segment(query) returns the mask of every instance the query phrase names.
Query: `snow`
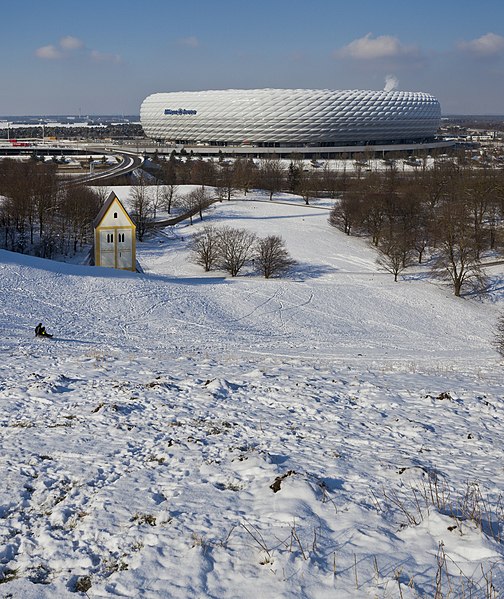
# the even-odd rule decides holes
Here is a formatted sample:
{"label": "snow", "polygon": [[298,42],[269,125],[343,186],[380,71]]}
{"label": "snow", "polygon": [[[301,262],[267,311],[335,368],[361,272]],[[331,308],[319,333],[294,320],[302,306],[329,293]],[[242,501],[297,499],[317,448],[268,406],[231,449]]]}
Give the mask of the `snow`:
{"label": "snow", "polygon": [[[33,599],[80,596],[168,598],[433,597],[440,560],[442,592],[484,598],[490,577],[499,594],[504,589],[502,427],[504,414],[502,365],[490,342],[502,299],[497,290],[486,300],[455,298],[448,287],[431,281],[422,265],[395,284],[391,275],[377,269],[374,251],[364,240],[347,236],[327,225],[328,203],[305,207],[301,199],[284,196],[273,203],[259,193],[213,205],[202,222],[178,225],[136,247],[144,274],[66,264],[0,251],[1,376],[0,381],[0,596]],[[264,280],[249,269],[235,279],[218,270],[206,273],[188,260],[190,236],[208,223],[244,227],[262,235],[281,234],[297,264],[287,278]],[[32,330],[39,320],[56,336],[52,340],[34,339]],[[129,189],[113,188],[124,202]]]}

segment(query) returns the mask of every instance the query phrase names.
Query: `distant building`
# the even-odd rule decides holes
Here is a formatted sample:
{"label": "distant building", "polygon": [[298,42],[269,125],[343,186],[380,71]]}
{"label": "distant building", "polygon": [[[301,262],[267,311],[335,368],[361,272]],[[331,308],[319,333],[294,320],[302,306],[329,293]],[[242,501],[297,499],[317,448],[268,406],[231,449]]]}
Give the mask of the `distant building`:
{"label": "distant building", "polygon": [[118,269],[136,271],[136,227],[121,202],[113,191],[108,198],[94,221],[94,257],[96,266],[110,267]]}
{"label": "distant building", "polygon": [[143,102],[140,110],[141,124],[146,135],[156,140],[186,146],[222,147],[224,153],[229,146],[255,148],[259,154],[278,148],[293,152],[301,148],[315,148],[319,151],[342,151],[346,147],[358,147],[404,145],[410,147],[435,145],[440,141],[435,139],[441,120],[441,106],[434,96],[421,92],[393,91],[282,89],[230,90],[222,90],[162,93],[151,94]]}

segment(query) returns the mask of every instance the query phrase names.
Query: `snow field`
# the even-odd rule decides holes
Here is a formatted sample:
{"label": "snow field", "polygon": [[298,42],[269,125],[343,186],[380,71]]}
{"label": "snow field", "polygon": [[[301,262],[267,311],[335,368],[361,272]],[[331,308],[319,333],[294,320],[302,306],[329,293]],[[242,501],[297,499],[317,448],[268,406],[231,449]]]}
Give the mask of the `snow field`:
{"label": "snow field", "polygon": [[[0,251],[1,292],[0,465],[0,597],[46,598],[78,596],[89,576],[88,597],[217,598],[433,597],[441,548],[445,555],[441,583],[445,595],[485,597],[489,577],[499,593],[504,589],[502,430],[504,406],[501,367],[490,343],[499,297],[493,303],[454,299],[447,288],[426,282],[419,271],[399,283],[375,268],[373,251],[361,240],[344,236],[327,225],[327,211],[298,205],[237,201],[215,205],[203,222],[222,223],[282,235],[297,264],[289,278],[266,281],[248,271],[233,280],[220,271],[205,274],[188,260],[188,239],[202,223],[170,230],[138,248],[143,275],[50,262]],[[32,339],[32,328],[40,319],[55,336],[52,341]]]}

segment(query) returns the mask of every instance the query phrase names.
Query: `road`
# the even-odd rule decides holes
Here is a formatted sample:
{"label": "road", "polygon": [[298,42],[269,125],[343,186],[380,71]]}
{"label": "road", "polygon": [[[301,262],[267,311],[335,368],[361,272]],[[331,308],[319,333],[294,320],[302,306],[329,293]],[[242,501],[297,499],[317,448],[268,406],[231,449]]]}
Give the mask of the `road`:
{"label": "road", "polygon": [[65,182],[65,185],[85,184],[92,183],[98,183],[104,180],[125,175],[132,172],[143,164],[144,158],[136,154],[123,151],[119,152],[114,151],[113,155],[120,158],[120,163],[104,171],[99,172],[73,178]]}

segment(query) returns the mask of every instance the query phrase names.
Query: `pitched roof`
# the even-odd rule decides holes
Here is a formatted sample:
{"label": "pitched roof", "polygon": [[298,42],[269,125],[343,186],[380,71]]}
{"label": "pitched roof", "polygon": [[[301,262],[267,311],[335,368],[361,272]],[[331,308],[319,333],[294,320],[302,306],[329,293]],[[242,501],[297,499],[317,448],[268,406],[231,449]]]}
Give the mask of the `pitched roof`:
{"label": "pitched roof", "polygon": [[112,191],[103,205],[101,209],[96,217],[93,222],[93,227],[96,228],[100,223],[109,209],[111,205],[114,201],[117,201],[124,212],[132,223],[134,224],[131,220],[128,213],[124,207],[124,206],[115,193]]}

